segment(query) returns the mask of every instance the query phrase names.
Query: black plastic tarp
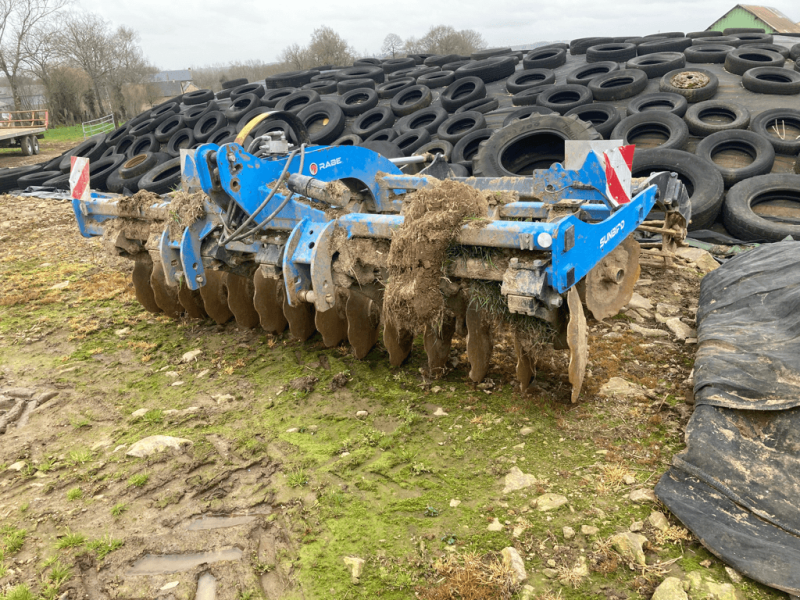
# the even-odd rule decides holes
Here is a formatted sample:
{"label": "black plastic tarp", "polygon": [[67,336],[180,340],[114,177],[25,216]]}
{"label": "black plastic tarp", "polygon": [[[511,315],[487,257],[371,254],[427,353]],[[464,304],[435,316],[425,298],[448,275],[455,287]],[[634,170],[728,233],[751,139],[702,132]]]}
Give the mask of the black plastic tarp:
{"label": "black plastic tarp", "polygon": [[784,242],[762,246],[735,257],[702,280],[698,313],[698,349],[695,362],[695,410],[686,430],[687,449],[673,458],[673,466],[656,487],[656,494],[710,551],[744,574],[767,585],[795,594],[800,594],[800,406],[800,242]]}

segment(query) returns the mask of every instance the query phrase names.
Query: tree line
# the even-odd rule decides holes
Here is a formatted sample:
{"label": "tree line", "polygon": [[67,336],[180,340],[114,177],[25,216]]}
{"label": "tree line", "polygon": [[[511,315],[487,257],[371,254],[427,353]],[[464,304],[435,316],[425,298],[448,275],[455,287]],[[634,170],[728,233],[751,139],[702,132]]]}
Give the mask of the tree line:
{"label": "tree line", "polygon": [[315,29],[307,45],[295,43],[289,45],[280,52],[277,62],[267,63],[257,60],[241,63],[196,67],[192,69],[194,83],[200,87],[218,91],[223,81],[244,77],[251,81],[262,80],[268,76],[291,70],[302,70],[325,66],[349,66],[359,58],[398,58],[413,54],[451,54],[468,55],[477,50],[485,48],[487,44],[479,33],[473,30],[455,30],[452,26],[439,25],[431,27],[421,38],[410,37],[405,40],[393,33],[387,35],[379,52],[359,52],[329,26],[323,26]]}
{"label": "tree line", "polygon": [[[160,91],[151,78],[159,70],[144,58],[137,31],[125,26],[114,26],[94,13],[73,11],[72,0],[0,0],[0,77],[4,76],[11,95],[14,111],[49,108],[52,124],[72,124],[113,113],[118,121],[128,120],[159,99]],[[277,62],[252,61],[192,68],[193,84],[200,88],[219,90],[222,82],[243,77],[253,82],[287,70],[299,70],[325,66],[349,66],[358,58],[370,57],[393,58],[418,53],[467,55],[486,46],[482,36],[474,30],[456,30],[448,25],[432,26],[425,35],[404,40],[395,34],[388,34],[379,53],[359,52],[329,26],[315,28],[307,45],[291,44],[280,52]]]}
{"label": "tree line", "polygon": [[149,83],[156,70],[143,56],[137,32],[125,26],[115,27],[95,14],[71,11],[71,0],[0,0],[0,73],[4,75],[13,100],[13,110],[26,110],[44,107],[35,105],[39,87],[54,124],[71,124],[111,113],[123,120],[138,112],[144,102],[152,101],[156,92]]}

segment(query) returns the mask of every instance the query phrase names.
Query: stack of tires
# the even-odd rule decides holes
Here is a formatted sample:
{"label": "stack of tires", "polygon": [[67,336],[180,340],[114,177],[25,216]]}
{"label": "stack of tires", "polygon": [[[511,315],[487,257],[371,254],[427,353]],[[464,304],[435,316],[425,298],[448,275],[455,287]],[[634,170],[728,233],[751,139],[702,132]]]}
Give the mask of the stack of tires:
{"label": "stack of tires", "polygon": [[[350,66],[281,73],[260,82],[237,80],[224,83],[220,92],[199,89],[153,107],[107,135],[96,136],[50,162],[0,177],[0,190],[37,184],[66,188],[71,155],[91,158],[91,187],[120,194],[145,190],[161,194],[175,188],[180,182],[180,149],[231,142],[252,118],[269,111],[293,112],[307,127],[313,145],[364,145],[390,158],[426,153],[443,154],[455,176],[522,176],[564,160],[565,139],[618,139],[638,145],[633,168],[636,177],[660,170],[676,171],[690,191],[693,208],[692,230],[724,225],[730,233],[744,240],[774,240],[800,233],[800,225],[778,219],[781,204],[800,201],[796,164],[800,141],[800,44],[757,31],[729,30],[580,39],[543,46],[525,53],[497,47],[467,56],[412,55],[397,59],[360,59]],[[254,127],[245,141],[245,149],[255,151],[255,139],[269,130],[282,129],[292,139],[290,124],[274,115]]]}

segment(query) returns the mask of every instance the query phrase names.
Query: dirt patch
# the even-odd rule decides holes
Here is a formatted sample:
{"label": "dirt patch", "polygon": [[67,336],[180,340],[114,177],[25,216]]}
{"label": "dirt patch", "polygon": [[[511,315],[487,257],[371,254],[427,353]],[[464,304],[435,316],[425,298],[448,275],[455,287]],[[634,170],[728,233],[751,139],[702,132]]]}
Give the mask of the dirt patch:
{"label": "dirt patch", "polygon": [[384,317],[405,328],[422,326],[428,323],[442,322],[446,313],[445,301],[439,287],[448,247],[452,244],[465,220],[469,218],[478,219],[488,214],[488,199],[486,194],[468,185],[450,180],[444,180],[436,185],[413,192],[406,203],[404,223],[394,235],[388,260],[390,277],[385,294]]}
{"label": "dirt patch", "polygon": [[169,226],[169,232],[170,238],[175,239],[181,234],[183,228],[190,226],[206,214],[204,202],[206,198],[205,194],[201,192],[197,192],[190,194],[182,190],[178,190],[172,194],[172,199],[169,206],[170,219]]}
{"label": "dirt patch", "polygon": [[119,210],[125,213],[129,213],[137,216],[141,210],[148,208],[154,204],[160,202],[162,198],[158,195],[144,190],[138,192],[132,196],[121,198],[118,202],[118,206]]}

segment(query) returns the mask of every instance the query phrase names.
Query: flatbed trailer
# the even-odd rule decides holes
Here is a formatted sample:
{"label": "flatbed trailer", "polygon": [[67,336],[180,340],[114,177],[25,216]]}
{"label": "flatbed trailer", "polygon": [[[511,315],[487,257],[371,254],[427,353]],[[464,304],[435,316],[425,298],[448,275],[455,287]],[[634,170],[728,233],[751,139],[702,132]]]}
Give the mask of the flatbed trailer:
{"label": "flatbed trailer", "polygon": [[45,110],[32,110],[30,111],[4,112],[0,113],[0,148],[19,146],[25,156],[39,154],[39,139],[43,138],[49,123],[49,112]]}

